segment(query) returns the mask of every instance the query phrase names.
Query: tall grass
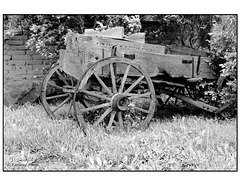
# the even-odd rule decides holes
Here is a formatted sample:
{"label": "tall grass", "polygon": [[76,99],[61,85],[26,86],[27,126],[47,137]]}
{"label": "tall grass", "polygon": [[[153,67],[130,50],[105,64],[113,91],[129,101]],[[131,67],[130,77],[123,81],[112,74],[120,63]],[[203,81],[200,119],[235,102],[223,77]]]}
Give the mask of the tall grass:
{"label": "tall grass", "polygon": [[206,118],[202,116],[194,116],[190,115],[186,116],[174,115],[168,118],[152,122],[149,128],[144,131],[138,131],[134,130],[128,131],[114,131],[110,134],[105,132],[103,128],[94,128],[90,127],[88,130],[88,136],[84,136],[73,120],[69,119],[55,120],[51,120],[40,105],[30,105],[28,104],[15,109],[4,107],[4,170],[109,170],[159,170],[163,171],[218,170],[236,170],[236,119],[232,119],[220,121],[215,118]]}

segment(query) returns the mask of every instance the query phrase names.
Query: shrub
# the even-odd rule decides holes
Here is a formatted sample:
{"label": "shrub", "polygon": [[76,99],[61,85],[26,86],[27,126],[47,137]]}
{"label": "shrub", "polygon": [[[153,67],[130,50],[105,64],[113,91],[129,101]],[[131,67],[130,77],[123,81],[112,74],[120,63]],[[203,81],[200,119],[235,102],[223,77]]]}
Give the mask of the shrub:
{"label": "shrub", "polygon": [[237,19],[236,15],[222,15],[218,16],[215,16],[215,20],[212,28],[210,44],[212,53],[213,61],[213,65],[219,75],[225,78],[225,82],[223,88],[219,93],[220,99],[222,104],[232,103],[231,112],[236,111],[237,99],[237,26]]}
{"label": "shrub", "polygon": [[29,27],[31,32],[30,38],[27,42],[27,46],[31,49],[36,49],[37,52],[45,57],[50,59],[58,57],[58,51],[65,48],[65,37],[66,33],[70,30],[74,32],[83,33],[84,25],[84,21],[81,15],[77,16],[79,15],[74,16],[74,15],[70,16],[66,15],[37,15],[35,20]]}

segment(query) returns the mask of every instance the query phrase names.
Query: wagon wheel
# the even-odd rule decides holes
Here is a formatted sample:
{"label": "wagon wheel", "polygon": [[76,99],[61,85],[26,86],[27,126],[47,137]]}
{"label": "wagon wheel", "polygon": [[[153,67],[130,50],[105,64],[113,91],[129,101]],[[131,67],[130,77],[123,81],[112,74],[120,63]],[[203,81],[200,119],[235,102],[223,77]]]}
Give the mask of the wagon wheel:
{"label": "wagon wheel", "polygon": [[74,94],[74,90],[73,90],[77,83],[77,80],[63,72],[60,65],[56,64],[50,69],[44,78],[42,83],[41,92],[41,96],[40,96],[42,104],[47,113],[49,114],[52,119],[56,119],[62,116],[67,116],[72,115],[73,111],[72,107],[73,103],[72,99]]}
{"label": "wagon wheel", "polygon": [[[85,123],[92,124],[96,126],[102,125],[111,131],[113,127],[120,127],[121,129],[128,128],[135,128],[142,129],[147,127],[154,114],[155,108],[155,91],[150,77],[143,68],[139,65],[132,63],[130,59],[115,57],[104,59],[99,61],[89,68],[79,82],[74,97],[74,108],[77,120],[80,124],[85,125]],[[88,96],[95,99],[87,108],[83,108],[76,99],[78,94]]]}

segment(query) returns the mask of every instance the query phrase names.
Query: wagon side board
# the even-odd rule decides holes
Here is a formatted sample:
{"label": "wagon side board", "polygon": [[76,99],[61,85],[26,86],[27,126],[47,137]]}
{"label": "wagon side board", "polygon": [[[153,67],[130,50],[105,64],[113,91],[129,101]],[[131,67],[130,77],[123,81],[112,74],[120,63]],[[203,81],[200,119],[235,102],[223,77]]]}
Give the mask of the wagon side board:
{"label": "wagon side board", "polygon": [[123,38],[124,34],[124,28],[122,27],[112,27],[114,28],[109,27],[107,30],[103,29],[103,30],[85,29],[85,31],[84,35],[87,36],[101,36],[105,37],[118,38]]}
{"label": "wagon side board", "polygon": [[64,72],[72,76],[77,79],[80,79],[86,70],[87,66],[85,64],[85,59],[84,54],[85,56],[85,50],[77,54],[66,50],[61,50],[60,53],[59,63],[62,68]]}
{"label": "wagon side board", "polygon": [[[70,74],[76,78],[79,79],[88,68],[92,64],[100,60],[111,56],[111,51],[113,47],[117,48],[116,52],[116,56],[121,57],[132,56],[132,62],[141,66],[146,70],[151,77],[157,76],[161,73],[166,73],[173,77],[179,77],[194,78],[198,77],[210,79],[216,79],[209,65],[209,58],[205,57],[192,56],[186,55],[177,55],[165,54],[165,47],[158,45],[146,44],[123,40],[124,39],[114,39],[110,38],[98,37],[86,36],[78,34],[71,33],[67,35],[67,46],[63,60],[63,68],[66,73]],[[133,72],[132,75],[138,75]],[[118,72],[121,73],[121,68]]]}

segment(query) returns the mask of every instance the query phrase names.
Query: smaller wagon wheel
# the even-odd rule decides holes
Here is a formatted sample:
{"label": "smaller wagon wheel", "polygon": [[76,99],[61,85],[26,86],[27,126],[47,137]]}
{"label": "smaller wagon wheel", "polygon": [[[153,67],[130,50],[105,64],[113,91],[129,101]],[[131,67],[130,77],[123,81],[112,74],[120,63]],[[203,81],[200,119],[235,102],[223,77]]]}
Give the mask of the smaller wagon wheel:
{"label": "smaller wagon wheel", "polygon": [[50,116],[53,119],[58,119],[56,118],[72,115],[73,111],[72,107],[73,105],[73,101],[72,101],[74,93],[74,88],[77,84],[77,80],[63,72],[60,65],[58,63],[52,67],[48,72],[44,78],[42,83],[41,92],[41,101],[43,106],[46,111]]}
{"label": "smaller wagon wheel", "polygon": [[[113,57],[115,58],[108,58],[98,61],[87,70],[85,74],[80,80],[77,86],[76,92],[74,96],[74,107],[76,118],[80,125],[91,124],[95,126],[101,125],[110,130],[114,128],[129,129],[133,128],[142,129],[147,127],[154,114],[155,108],[155,91],[150,77],[144,69],[139,65],[126,58]],[[89,105],[85,109],[76,99],[78,94],[90,97]],[[91,98],[93,99],[91,103]]]}

